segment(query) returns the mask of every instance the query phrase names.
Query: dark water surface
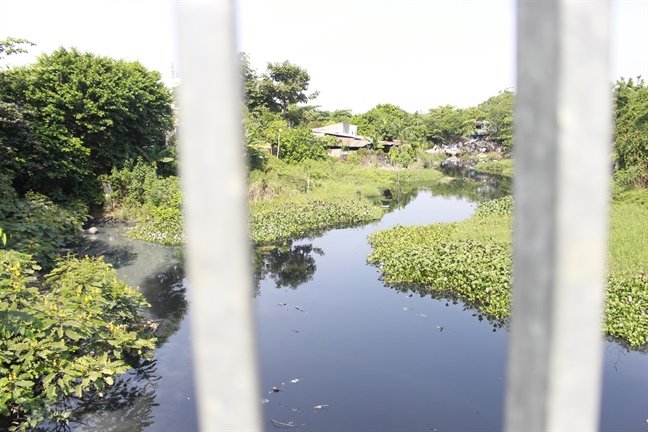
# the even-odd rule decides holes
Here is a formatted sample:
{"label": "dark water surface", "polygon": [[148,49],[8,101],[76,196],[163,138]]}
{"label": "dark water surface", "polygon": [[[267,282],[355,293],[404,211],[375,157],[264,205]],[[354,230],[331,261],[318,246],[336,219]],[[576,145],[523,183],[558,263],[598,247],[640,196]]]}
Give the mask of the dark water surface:
{"label": "dark water surface", "polygon": [[[491,189],[455,194],[445,185],[441,190],[424,190],[405,199],[406,206],[386,214],[380,222],[363,227],[330,231],[321,237],[289,243],[283,247],[256,251],[256,306],[261,374],[260,400],[265,430],[274,430],[284,424],[301,425],[298,430],[373,431],[501,431],[508,333],[458,303],[403,293],[382,284],[377,268],[365,264],[369,248],[366,235],[392,226],[457,221],[470,217],[480,194],[493,194]],[[161,326],[164,344],[157,350],[152,372],[138,380],[134,374],[129,385],[133,397],[122,397],[122,405],[99,407],[101,414],[88,412],[78,419],[88,425],[77,424],[74,430],[155,431],[197,431],[193,392],[186,284],[176,250],[124,239],[117,229],[101,238],[123,252],[112,257],[121,274],[140,287],[152,306],[151,317],[163,319]],[[613,341],[602,342],[605,358],[601,429],[613,431],[645,431],[648,417],[648,361],[645,353],[627,350]]]}

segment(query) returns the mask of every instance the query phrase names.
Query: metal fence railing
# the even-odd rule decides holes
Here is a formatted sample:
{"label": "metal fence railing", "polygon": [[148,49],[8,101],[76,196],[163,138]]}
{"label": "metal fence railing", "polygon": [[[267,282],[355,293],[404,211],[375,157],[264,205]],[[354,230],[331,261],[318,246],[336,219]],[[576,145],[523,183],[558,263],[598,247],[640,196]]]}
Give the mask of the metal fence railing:
{"label": "metal fence railing", "polygon": [[[510,340],[505,421],[506,430],[597,430],[599,414],[602,354],[600,340],[606,248],[610,126],[611,122],[609,68],[609,1],[518,1],[518,89],[516,115],[516,151],[513,321]],[[240,90],[232,1],[206,1],[178,3],[179,45],[183,81],[181,97],[182,118],[181,149],[188,240],[187,245],[188,275],[192,282],[193,349],[201,430],[262,430],[259,413],[251,276],[248,243],[244,163],[241,149]]]}

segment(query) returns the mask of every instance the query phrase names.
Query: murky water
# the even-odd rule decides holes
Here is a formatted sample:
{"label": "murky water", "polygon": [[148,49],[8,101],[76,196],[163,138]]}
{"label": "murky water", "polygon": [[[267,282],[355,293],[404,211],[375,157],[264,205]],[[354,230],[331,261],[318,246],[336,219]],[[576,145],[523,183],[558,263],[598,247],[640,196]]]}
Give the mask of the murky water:
{"label": "murky water", "polygon": [[[475,208],[475,200],[499,193],[488,182],[468,188],[450,184],[403,196],[400,206],[391,202],[392,210],[380,222],[360,228],[333,230],[320,237],[289,243],[279,248],[256,251],[256,304],[261,374],[260,395],[264,428],[269,431],[287,424],[300,425],[299,430],[344,430],[348,431],[409,430],[501,430],[508,334],[460,303],[397,291],[382,284],[377,269],[366,264],[367,235],[390,226],[456,221],[468,218]],[[112,405],[99,404],[76,418],[87,425],[75,424],[75,430],[154,431],[197,431],[193,392],[186,285],[177,251],[122,238],[118,228],[106,230],[97,239],[122,252],[110,255],[119,272],[140,288],[152,305],[151,318],[161,319],[164,344],[156,352],[156,361],[145,370],[123,379],[124,396]],[[628,351],[613,341],[601,344],[605,352],[604,387],[601,428],[609,431],[645,430],[648,417],[648,357],[642,352]]]}

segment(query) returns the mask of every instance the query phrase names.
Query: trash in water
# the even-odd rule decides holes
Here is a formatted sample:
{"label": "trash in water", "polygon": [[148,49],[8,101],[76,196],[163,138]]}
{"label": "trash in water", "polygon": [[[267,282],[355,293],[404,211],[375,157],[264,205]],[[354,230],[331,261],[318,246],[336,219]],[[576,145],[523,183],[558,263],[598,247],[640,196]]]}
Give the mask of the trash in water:
{"label": "trash in water", "polygon": [[271,391],[275,393],[280,392],[280,390],[275,386],[273,386],[271,390]]}
{"label": "trash in water", "polygon": [[299,331],[297,330],[291,330],[292,332],[299,333]]}
{"label": "trash in water", "polygon": [[295,424],[292,422],[285,423],[276,421],[272,419],[270,420],[274,427],[279,428],[293,428],[305,426],[305,424]]}
{"label": "trash in water", "polygon": [[428,315],[424,314],[416,314],[415,317],[425,317]]}
{"label": "trash in water", "polygon": [[442,331],[444,327],[442,326],[436,326],[436,328],[440,330],[441,331]]}
{"label": "trash in water", "polygon": [[297,379],[293,379],[292,381],[291,379],[291,383],[297,383],[301,380]]}
{"label": "trash in water", "polygon": [[270,402],[269,399],[264,399],[266,398],[262,399],[261,400],[261,404],[266,404]]}
{"label": "trash in water", "polygon": [[314,410],[317,410],[328,409],[329,405],[327,404],[325,405],[318,405],[313,407]]}
{"label": "trash in water", "polygon": [[285,306],[288,304],[284,302],[282,302],[277,305],[279,306]]}
{"label": "trash in water", "polygon": [[301,308],[301,306],[294,306],[295,309],[302,312],[307,312]]}
{"label": "trash in water", "polygon": [[300,408],[291,408],[292,413],[293,412],[300,413],[302,412],[298,409]]}
{"label": "trash in water", "polygon": [[408,310],[408,307],[403,307],[403,310],[406,311]]}
{"label": "trash in water", "polygon": [[413,294],[411,293],[407,295],[404,297],[408,297],[408,298],[413,296]]}

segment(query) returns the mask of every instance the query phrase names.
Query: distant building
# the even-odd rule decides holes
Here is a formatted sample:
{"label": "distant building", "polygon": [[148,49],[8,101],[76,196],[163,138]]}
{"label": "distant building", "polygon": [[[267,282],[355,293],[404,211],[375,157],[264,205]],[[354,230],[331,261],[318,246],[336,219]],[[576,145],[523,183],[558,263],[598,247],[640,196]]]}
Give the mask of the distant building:
{"label": "distant building", "polygon": [[[357,125],[353,125],[346,122],[340,122],[334,124],[312,129],[314,136],[319,138],[327,136],[332,136],[337,138],[337,145],[328,147],[328,152],[330,156],[337,157],[347,154],[351,151],[355,151],[364,148],[370,148],[374,145],[371,138],[357,135]],[[400,145],[400,141],[381,141],[383,151],[388,152],[391,147],[395,145]]]}
{"label": "distant building", "polygon": [[324,135],[345,136],[353,137],[357,136],[357,125],[352,125],[345,121],[337,123],[318,128],[312,129],[313,133],[317,136],[320,134]]}

